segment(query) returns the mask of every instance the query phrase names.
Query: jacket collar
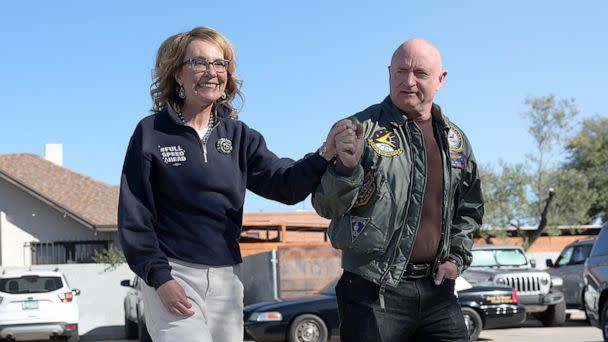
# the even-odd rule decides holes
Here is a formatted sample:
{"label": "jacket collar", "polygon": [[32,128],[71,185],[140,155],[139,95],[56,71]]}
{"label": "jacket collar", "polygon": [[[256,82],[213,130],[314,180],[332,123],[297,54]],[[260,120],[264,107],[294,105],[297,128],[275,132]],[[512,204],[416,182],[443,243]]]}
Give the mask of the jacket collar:
{"label": "jacket collar", "polygon": [[[390,98],[390,96],[387,96],[382,103],[383,108],[389,116],[389,120],[393,126],[402,126],[408,119],[398,107],[396,107]],[[440,106],[433,102],[431,112],[433,118],[437,123],[441,125],[443,129],[447,132],[450,128],[450,122],[448,118],[443,113]]]}
{"label": "jacket collar", "polygon": [[[177,113],[174,109],[173,106],[167,103],[164,109],[159,113],[166,113],[172,122],[177,125],[183,126],[184,124],[181,119]],[[215,113],[217,116],[218,121],[225,117],[230,117],[232,110],[231,108],[224,104],[218,104],[215,109]]]}

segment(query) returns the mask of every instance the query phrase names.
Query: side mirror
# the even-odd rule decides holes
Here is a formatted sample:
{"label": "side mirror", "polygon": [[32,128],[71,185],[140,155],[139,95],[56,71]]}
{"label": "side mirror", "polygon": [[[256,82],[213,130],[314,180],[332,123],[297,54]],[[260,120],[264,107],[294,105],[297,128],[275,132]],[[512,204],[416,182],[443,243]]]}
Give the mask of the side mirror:
{"label": "side mirror", "polygon": [[546,259],[546,266],[550,268],[554,267],[555,265],[553,263],[552,259]]}
{"label": "side mirror", "polygon": [[132,287],[132,285],[130,281],[131,280],[125,279],[127,280],[122,280],[120,283],[121,286],[128,287]]}
{"label": "side mirror", "polygon": [[79,289],[72,289],[72,291],[73,295],[78,296],[82,293],[81,292]]}
{"label": "side mirror", "polygon": [[531,259],[530,262],[530,264],[532,268],[536,268],[536,261],[535,259]]}

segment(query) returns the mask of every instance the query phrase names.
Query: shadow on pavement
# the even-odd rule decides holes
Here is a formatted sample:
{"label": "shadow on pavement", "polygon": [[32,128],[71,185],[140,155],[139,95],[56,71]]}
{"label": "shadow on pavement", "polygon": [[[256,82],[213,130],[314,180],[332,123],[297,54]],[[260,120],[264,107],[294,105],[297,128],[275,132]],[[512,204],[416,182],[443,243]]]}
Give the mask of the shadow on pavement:
{"label": "shadow on pavement", "polygon": [[118,325],[116,326],[108,326],[98,327],[90,331],[85,334],[81,335],[81,341],[106,341],[110,339],[119,339],[124,338],[124,325]]}

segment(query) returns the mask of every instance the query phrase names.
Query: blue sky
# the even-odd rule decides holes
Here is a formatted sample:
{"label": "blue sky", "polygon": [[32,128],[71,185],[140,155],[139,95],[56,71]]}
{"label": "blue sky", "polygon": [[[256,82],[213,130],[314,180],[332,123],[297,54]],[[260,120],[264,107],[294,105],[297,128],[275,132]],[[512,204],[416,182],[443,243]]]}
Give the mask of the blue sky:
{"label": "blue sky", "polygon": [[[543,96],[552,93],[559,97],[575,98],[583,116],[605,115],[608,44],[608,2],[526,1],[423,2],[378,0],[374,1],[311,1],[292,3],[286,1],[178,2],[156,1],[17,1],[0,4],[0,85],[1,115],[0,153],[31,153],[43,155],[45,143],[62,143],[64,147],[64,166],[110,184],[118,184],[125,149],[134,126],[151,108],[149,89],[155,54],[160,43],[168,36],[201,25],[210,26],[225,34],[236,47],[238,73],[244,81],[245,105],[240,115],[241,119],[264,135],[270,148],[278,155],[296,158],[316,149],[324,139],[331,124],[341,118],[382,100],[388,93],[388,65],[393,51],[402,41],[415,37],[423,37],[433,42],[441,51],[448,77],[436,99],[450,118],[464,130],[473,144],[479,163],[496,165],[499,159],[511,162],[523,161],[533,149],[526,122],[520,114],[527,109],[523,103],[526,96]],[[245,211],[312,210],[309,200],[294,206],[286,206],[248,194]]]}

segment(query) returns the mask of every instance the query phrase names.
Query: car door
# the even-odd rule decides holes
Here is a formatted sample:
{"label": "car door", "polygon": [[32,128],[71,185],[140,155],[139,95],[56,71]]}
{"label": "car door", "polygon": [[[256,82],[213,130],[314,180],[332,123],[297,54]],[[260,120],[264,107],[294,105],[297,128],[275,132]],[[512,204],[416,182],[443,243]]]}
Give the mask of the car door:
{"label": "car door", "polygon": [[563,279],[562,291],[565,297],[567,305],[570,307],[581,307],[583,303],[582,300],[582,295],[584,286],[583,275],[584,263],[588,256],[591,248],[591,244],[581,244],[579,245],[575,245],[565,248],[556,261],[556,269],[553,273]]}
{"label": "car door", "polygon": [[564,283],[568,291],[566,300],[568,304],[576,305],[578,307],[583,307],[583,298],[584,280],[583,278],[584,264],[590,253],[592,245],[590,244],[580,244],[573,247],[572,257],[571,257],[567,267],[564,269],[563,276]]}
{"label": "car door", "polygon": [[129,320],[136,323],[138,319],[137,314],[137,306],[139,299],[139,291],[137,287],[138,285],[138,277],[135,277],[132,284],[132,288],[129,289],[127,293],[127,298],[126,313],[128,316]]}
{"label": "car door", "polygon": [[551,274],[562,278],[563,280],[562,292],[564,294],[567,305],[572,305],[577,303],[576,290],[572,286],[577,286],[577,284],[573,282],[573,277],[568,275],[573,273],[574,265],[571,264],[575,246],[569,246],[564,249],[556,260],[554,267],[556,267],[552,270]]}

